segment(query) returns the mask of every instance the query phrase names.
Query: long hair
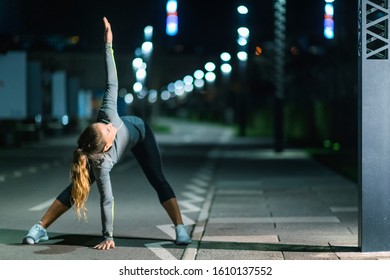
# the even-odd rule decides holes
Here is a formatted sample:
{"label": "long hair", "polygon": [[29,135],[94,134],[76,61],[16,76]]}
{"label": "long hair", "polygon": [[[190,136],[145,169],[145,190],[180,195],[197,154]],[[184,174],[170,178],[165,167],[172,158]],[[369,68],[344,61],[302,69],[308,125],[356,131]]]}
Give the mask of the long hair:
{"label": "long hair", "polygon": [[78,147],[73,154],[73,161],[70,170],[70,177],[72,184],[72,189],[71,194],[74,208],[79,219],[83,216],[85,220],[87,216],[87,209],[85,205],[89,195],[90,187],[89,164],[88,159],[95,160],[102,156],[105,145],[106,144],[102,137],[101,133],[97,130],[93,124],[85,129],[79,137],[78,142],[77,140]]}

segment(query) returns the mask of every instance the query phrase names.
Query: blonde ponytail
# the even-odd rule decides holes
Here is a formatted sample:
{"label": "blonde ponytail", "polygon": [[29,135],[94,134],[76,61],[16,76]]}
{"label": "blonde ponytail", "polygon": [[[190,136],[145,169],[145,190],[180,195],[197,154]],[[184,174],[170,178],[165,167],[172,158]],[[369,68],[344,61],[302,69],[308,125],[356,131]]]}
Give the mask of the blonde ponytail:
{"label": "blonde ponytail", "polygon": [[87,165],[88,158],[87,157],[80,148],[79,148],[74,151],[73,162],[70,173],[71,180],[73,185],[71,195],[72,195],[73,203],[76,213],[80,220],[82,216],[86,221],[87,215],[87,209],[85,205],[86,201],[87,201],[90,189],[90,179],[88,170]]}
{"label": "blonde ponytail", "polygon": [[100,132],[96,128],[96,124],[92,124],[85,129],[79,137],[77,144],[78,144],[78,148],[73,152],[73,162],[70,171],[70,176],[72,183],[72,189],[71,194],[74,208],[79,219],[82,217],[87,218],[87,209],[85,205],[86,201],[87,201],[90,189],[90,177],[89,175],[90,169],[88,165],[90,159],[91,161],[100,160],[103,156],[103,151],[106,144]]}

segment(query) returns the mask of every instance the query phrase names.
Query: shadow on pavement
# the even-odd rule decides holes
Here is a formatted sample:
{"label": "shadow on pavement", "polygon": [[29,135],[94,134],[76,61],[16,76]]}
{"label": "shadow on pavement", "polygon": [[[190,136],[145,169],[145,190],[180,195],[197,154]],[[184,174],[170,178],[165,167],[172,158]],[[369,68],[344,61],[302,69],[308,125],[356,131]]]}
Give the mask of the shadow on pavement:
{"label": "shadow on pavement", "polygon": [[[259,251],[273,251],[296,252],[328,252],[332,253],[341,252],[359,252],[359,248],[352,246],[325,246],[311,245],[289,244],[265,243],[252,243],[205,241],[201,241],[199,248],[212,250],[236,250]],[[54,254],[62,254],[71,252],[81,247],[92,248],[102,240],[100,236],[96,235],[80,234],[57,234],[53,233],[49,234],[50,240],[34,245],[38,249],[41,245],[42,250],[35,251],[35,254],[47,255]],[[162,243],[164,248],[177,248],[178,246],[170,239],[157,239],[140,237],[116,236],[115,241],[117,247],[138,248],[144,248],[146,244],[155,243],[157,244]],[[11,245],[30,246],[22,244],[22,240],[26,233],[26,230],[0,229],[0,243],[7,245]]]}
{"label": "shadow on pavement", "polygon": [[337,252],[359,252],[359,248],[351,246],[326,246],[310,245],[288,244],[283,244],[251,243],[227,242],[202,241],[200,245],[201,250],[202,249],[227,250],[267,251],[273,251],[296,252],[328,252],[332,253]]}

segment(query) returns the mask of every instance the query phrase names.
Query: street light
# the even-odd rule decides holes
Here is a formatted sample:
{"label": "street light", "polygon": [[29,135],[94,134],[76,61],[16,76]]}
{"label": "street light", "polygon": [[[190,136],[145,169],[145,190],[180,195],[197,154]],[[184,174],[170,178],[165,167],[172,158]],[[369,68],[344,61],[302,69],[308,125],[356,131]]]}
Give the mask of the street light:
{"label": "street light", "polygon": [[223,52],[220,56],[221,60],[225,62],[227,62],[231,60],[231,55],[227,52]]}
{"label": "street light", "polygon": [[150,42],[151,40],[152,42],[153,32],[153,26],[146,26],[144,29],[144,36],[145,40]]}
{"label": "street light", "polygon": [[237,53],[237,57],[240,61],[244,62],[248,60],[248,53],[245,51],[241,51]]}
{"label": "street light", "polygon": [[142,54],[147,57],[152,53],[153,49],[153,43],[149,41],[145,41],[142,45],[141,47],[142,51]]}
{"label": "street light", "polygon": [[334,0],[325,0],[326,3],[324,9],[325,9],[324,20],[324,37],[327,39],[334,39],[334,22],[333,18],[334,14],[334,9],[333,4]]}
{"label": "street light", "polygon": [[167,4],[166,5],[167,18],[166,19],[166,34],[170,36],[175,36],[178,32],[178,20],[177,5],[177,1],[175,0],[168,0]]}
{"label": "street light", "polygon": [[216,69],[216,65],[212,62],[207,62],[205,65],[205,70],[208,70],[206,71],[211,72],[215,70]]}
{"label": "street light", "polygon": [[222,73],[225,74],[230,74],[232,70],[232,66],[231,65],[227,63],[223,63],[220,68]]}
{"label": "street light", "polygon": [[240,37],[247,38],[248,38],[250,33],[248,28],[246,27],[239,27],[237,30],[238,33]]}
{"label": "street light", "polygon": [[238,13],[242,15],[245,15],[249,12],[247,7],[243,5],[240,5],[237,9]]}
{"label": "street light", "polygon": [[248,55],[247,51],[250,32],[246,26],[247,20],[246,16],[249,11],[247,7],[241,4],[237,9],[240,16],[240,26],[237,30],[237,42],[238,48],[237,48],[238,68],[240,85],[241,91],[241,95],[238,103],[236,109],[239,116],[239,120],[240,136],[246,136],[247,118],[247,114],[246,110],[248,109],[247,103],[248,101],[248,91],[246,79],[246,75]]}

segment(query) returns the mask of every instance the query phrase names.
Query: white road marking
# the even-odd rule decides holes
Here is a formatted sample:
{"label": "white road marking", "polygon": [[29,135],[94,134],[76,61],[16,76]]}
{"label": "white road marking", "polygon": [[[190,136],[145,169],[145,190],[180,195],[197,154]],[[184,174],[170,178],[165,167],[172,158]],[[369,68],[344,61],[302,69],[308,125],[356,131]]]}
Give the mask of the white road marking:
{"label": "white road marking", "polygon": [[159,229],[170,237],[170,238],[175,239],[176,234],[175,231],[175,230],[172,224],[165,224],[163,225],[158,225],[157,228]]}
{"label": "white road marking", "polygon": [[208,223],[340,223],[340,221],[337,217],[333,216],[300,216],[296,217],[261,217],[247,218],[243,217],[227,218],[213,218],[209,219]]}
{"label": "white road marking", "polygon": [[[183,213],[189,213],[198,212],[203,209],[193,204],[196,203],[203,202],[205,199],[197,194],[203,194],[207,192],[202,188],[209,185],[204,174],[209,172],[207,171],[203,171],[198,173],[199,176],[194,177],[191,181],[192,183],[185,186],[188,191],[182,192],[183,197],[187,198],[178,201],[180,206],[184,225],[194,225],[197,223]],[[172,244],[169,242],[160,242],[158,243],[150,243],[144,245],[148,248],[162,260],[170,260],[175,259],[168,251],[160,245],[168,244]],[[176,239],[176,234],[175,229],[172,224],[165,224],[163,225],[157,225],[157,228],[169,236],[173,239]],[[191,256],[196,254],[197,247],[197,242],[195,239],[192,244],[188,245],[187,246],[184,253],[192,251]],[[207,170],[210,170],[211,166],[209,160]],[[199,231],[199,227],[195,228],[194,232]],[[205,170],[204,166],[202,170]],[[203,233],[204,229],[203,227],[202,231]],[[210,178],[211,176],[206,177]]]}
{"label": "white road marking", "polygon": [[202,194],[207,193],[205,192],[207,191],[202,188],[198,186],[191,184],[189,184],[184,187],[190,190],[195,193],[200,194]]}
{"label": "white road marking", "polygon": [[205,230],[205,226],[208,219],[209,214],[215,192],[215,187],[216,186],[212,185],[207,195],[201,211],[192,234],[192,238],[193,242],[187,246],[183,254],[182,260],[195,260],[197,253],[199,245],[200,240],[201,240]]}
{"label": "white road marking", "polygon": [[203,180],[197,178],[193,178],[192,181],[194,184],[201,186],[207,186],[209,183]]}
{"label": "white road marking", "polygon": [[203,202],[204,200],[204,198],[197,195],[193,193],[189,192],[183,192],[182,195],[188,198],[188,199],[184,201],[197,202]]}
{"label": "white road marking", "polygon": [[233,196],[242,195],[262,195],[265,193],[261,190],[227,190],[223,189],[225,190],[219,190],[216,192],[220,195],[235,195]]}
{"label": "white road marking", "polygon": [[258,180],[230,180],[228,181],[220,181],[218,182],[218,186],[225,187],[223,188],[236,187],[242,188],[247,187],[247,188],[254,187],[260,187],[263,183],[262,181]]}
{"label": "white road marking", "polygon": [[202,241],[221,242],[229,242],[250,243],[279,243],[279,240],[278,235],[251,235],[247,236],[204,236],[202,237]]}
{"label": "white road marking", "polygon": [[40,211],[45,209],[49,207],[53,202],[56,198],[52,198],[42,203],[37,205],[30,208],[29,211]]}
{"label": "white road marking", "polygon": [[180,206],[182,214],[183,213],[191,213],[200,211],[201,209],[200,207],[196,206],[191,203],[187,201],[179,201],[178,203]]}
{"label": "white road marking", "polygon": [[162,245],[168,245],[172,244],[172,242],[167,241],[163,242],[149,243],[144,245],[150,250],[158,257],[163,260],[177,260],[169,251],[162,247]]}
{"label": "white road marking", "polygon": [[335,213],[340,212],[358,212],[358,207],[330,207],[330,210]]}
{"label": "white road marking", "polygon": [[198,174],[195,176],[201,180],[206,181],[210,181],[211,177],[211,174],[207,173],[207,174],[204,172],[202,172]]}

